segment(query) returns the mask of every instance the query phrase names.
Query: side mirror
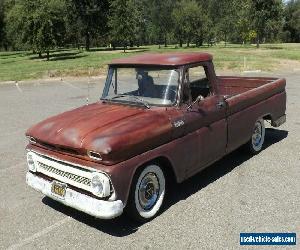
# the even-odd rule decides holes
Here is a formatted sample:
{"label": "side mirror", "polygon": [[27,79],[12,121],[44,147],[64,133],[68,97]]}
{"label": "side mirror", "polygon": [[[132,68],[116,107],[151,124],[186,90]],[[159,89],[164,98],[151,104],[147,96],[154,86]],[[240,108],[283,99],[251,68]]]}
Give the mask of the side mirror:
{"label": "side mirror", "polygon": [[198,104],[205,99],[204,98],[202,95],[199,95],[194,102],[191,103],[187,108],[187,110],[190,110],[197,102]]}

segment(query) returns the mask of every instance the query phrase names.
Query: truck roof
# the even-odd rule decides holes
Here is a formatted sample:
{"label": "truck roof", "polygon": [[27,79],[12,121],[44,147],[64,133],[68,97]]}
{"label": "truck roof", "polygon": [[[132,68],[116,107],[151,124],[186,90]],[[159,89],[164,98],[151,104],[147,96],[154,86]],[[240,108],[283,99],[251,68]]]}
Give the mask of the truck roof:
{"label": "truck roof", "polygon": [[180,53],[176,52],[171,53],[146,53],[138,55],[113,60],[109,65],[148,65],[152,66],[156,65],[163,66],[179,66],[196,63],[206,61],[210,61],[214,58],[210,53],[190,52],[182,52]]}

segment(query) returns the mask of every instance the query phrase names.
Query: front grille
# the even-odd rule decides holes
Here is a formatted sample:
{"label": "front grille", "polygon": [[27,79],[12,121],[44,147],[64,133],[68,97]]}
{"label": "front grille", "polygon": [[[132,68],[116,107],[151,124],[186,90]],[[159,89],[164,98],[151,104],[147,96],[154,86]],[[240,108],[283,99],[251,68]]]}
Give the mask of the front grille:
{"label": "front grille", "polygon": [[65,162],[55,159],[36,153],[32,152],[33,158],[35,163],[37,167],[36,171],[49,177],[61,182],[87,191],[92,193],[91,180],[94,172],[81,166],[74,165],[71,163]]}
{"label": "front grille", "polygon": [[81,184],[83,184],[87,186],[90,186],[91,180],[88,178],[84,177],[74,174],[61,170],[51,166],[45,164],[40,162],[38,162],[38,166],[44,170],[49,173],[52,173],[57,175],[63,177]]}

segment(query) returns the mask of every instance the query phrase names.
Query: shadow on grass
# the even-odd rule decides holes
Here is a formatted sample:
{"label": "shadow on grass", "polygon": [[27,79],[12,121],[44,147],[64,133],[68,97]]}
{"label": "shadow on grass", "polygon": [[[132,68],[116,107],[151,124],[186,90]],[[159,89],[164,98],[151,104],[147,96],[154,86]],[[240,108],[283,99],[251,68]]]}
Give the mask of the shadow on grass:
{"label": "shadow on grass", "polygon": [[87,57],[87,55],[81,54],[77,53],[79,54],[70,55],[72,54],[61,56],[52,56],[49,61],[58,61],[69,60],[76,59],[80,58]]}
{"label": "shadow on grass", "polygon": [[3,52],[1,53],[0,54],[0,58],[3,57],[3,58],[6,57],[14,57],[14,58],[26,56],[28,54],[24,52],[10,52],[12,53],[8,52]]}
{"label": "shadow on grass", "polygon": [[[50,54],[50,58],[49,61],[69,60],[74,59],[85,57],[88,55],[85,55],[80,52],[74,52],[74,51],[72,52],[56,53]],[[43,54],[42,58],[41,59],[38,55],[34,55],[30,57],[30,60],[46,60],[46,55]]]}
{"label": "shadow on grass", "polygon": [[275,46],[262,46],[263,49],[277,50],[283,50],[284,48],[283,47]]}
{"label": "shadow on grass", "polygon": [[[12,64],[17,62],[17,60],[4,60],[6,61],[2,61],[1,64],[3,65],[8,64]],[[8,58],[11,59],[12,59],[12,58]],[[12,57],[14,58],[16,57]]]}
{"label": "shadow on grass", "polygon": [[[251,158],[252,156],[245,152],[243,148],[240,148],[212,165],[193,177],[180,184],[173,184],[170,189],[171,191],[166,200],[162,213],[166,212],[170,207],[194,194],[225,175]],[[48,206],[89,226],[97,229],[103,232],[116,237],[123,237],[135,233],[142,224],[134,222],[124,215],[111,220],[99,220],[76,210],[65,206],[49,198],[46,197],[41,201]],[[279,142],[288,136],[288,131],[272,129],[266,129],[266,140],[263,149],[264,150],[274,144]]]}

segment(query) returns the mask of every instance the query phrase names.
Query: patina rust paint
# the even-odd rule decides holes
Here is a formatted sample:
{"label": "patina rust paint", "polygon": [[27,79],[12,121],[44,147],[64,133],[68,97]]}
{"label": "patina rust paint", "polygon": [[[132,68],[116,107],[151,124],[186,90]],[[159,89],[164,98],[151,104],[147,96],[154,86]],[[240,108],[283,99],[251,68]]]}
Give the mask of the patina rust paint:
{"label": "patina rust paint", "polygon": [[[176,67],[183,73],[190,66],[201,65],[207,68],[208,75],[211,85],[212,93],[202,101],[188,109],[188,104],[179,100],[176,105],[168,107],[152,107],[148,109],[144,107],[127,105],[100,101],[50,118],[35,125],[28,130],[26,135],[35,138],[36,142],[28,145],[27,149],[67,162],[102,171],[110,175],[116,194],[116,199],[122,200],[126,204],[133,177],[139,167],[154,159],[163,158],[169,162],[177,181],[181,182],[224,156],[249,140],[256,120],[260,118],[275,120],[285,115],[286,105],[285,79],[258,77],[231,77],[215,76],[211,55],[206,53],[168,53],[166,54],[144,54],[127,58],[114,60],[110,66],[120,65],[129,67],[133,65],[141,67],[147,65],[157,66]],[[91,159],[87,155],[88,149],[100,153],[103,158],[102,162]],[[183,76],[180,85],[182,90],[185,84]]]}
{"label": "patina rust paint", "polygon": [[110,65],[146,65],[167,66],[180,66],[189,64],[189,65],[194,63],[205,62],[213,60],[213,56],[210,54],[197,52],[183,53],[177,52],[179,53],[162,53],[164,54],[156,53],[148,53],[130,57],[126,58],[116,59],[112,61]]}

